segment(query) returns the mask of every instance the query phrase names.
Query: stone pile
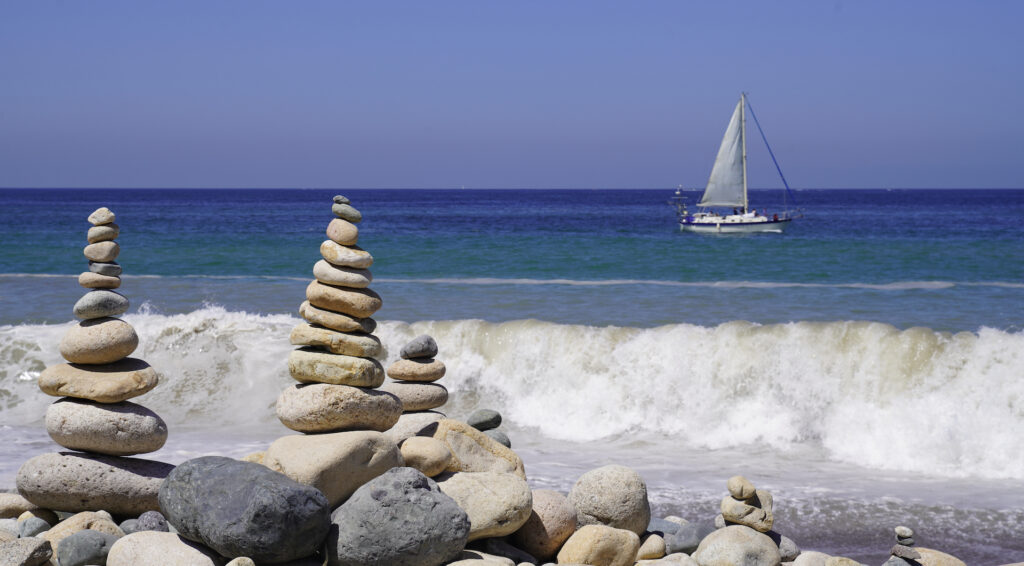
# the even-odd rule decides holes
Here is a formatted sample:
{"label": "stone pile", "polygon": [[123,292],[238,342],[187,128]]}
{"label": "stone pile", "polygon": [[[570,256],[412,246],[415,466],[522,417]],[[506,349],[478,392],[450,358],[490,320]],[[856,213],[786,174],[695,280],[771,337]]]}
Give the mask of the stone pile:
{"label": "stone pile", "polygon": [[438,347],[434,339],[428,335],[420,335],[401,348],[399,359],[387,368],[387,375],[393,380],[386,383],[382,389],[395,395],[402,401],[404,414],[421,413],[442,407],[448,401],[448,390],[438,382],[445,374],[446,368],[443,362],[437,359]]}
{"label": "stone pile", "polygon": [[60,344],[60,353],[67,362],[45,368],[37,382],[45,394],[61,397],[48,408],[45,419],[47,431],[55,442],[73,452],[49,453],[29,459],[19,470],[16,481],[19,492],[30,502],[44,508],[70,512],[105,510],[115,514],[134,515],[158,508],[157,495],[160,484],[173,467],[160,462],[126,457],[156,451],[162,447],[167,437],[167,426],[160,417],[146,407],[127,401],[153,389],[158,384],[158,374],[147,362],[130,356],[138,346],[138,336],[130,324],[117,317],[128,310],[128,299],[113,290],[120,287],[121,266],[115,262],[120,248],[115,239],[120,233],[114,214],[104,206],[87,217],[92,226],[88,231],[84,255],[89,261],[89,270],[79,275],[79,284],[89,290],[74,306],[72,313],[82,321],[67,331]]}
{"label": "stone pile", "polygon": [[911,566],[917,564],[922,556],[914,547],[915,543],[913,530],[904,526],[897,526],[895,529],[896,544],[890,549],[890,557],[884,564],[888,566]]}
{"label": "stone pile", "polygon": [[722,517],[726,525],[743,525],[765,534],[772,529],[774,519],[772,509],[773,502],[770,493],[764,490],[755,489],[754,485],[745,477],[738,475],[730,478],[727,483],[729,495],[722,499],[720,507]]}
{"label": "stone pile", "polygon": [[499,412],[491,409],[480,409],[475,411],[467,418],[466,423],[482,432],[489,437],[511,449],[511,442],[508,436],[499,428],[502,422],[502,417]]}

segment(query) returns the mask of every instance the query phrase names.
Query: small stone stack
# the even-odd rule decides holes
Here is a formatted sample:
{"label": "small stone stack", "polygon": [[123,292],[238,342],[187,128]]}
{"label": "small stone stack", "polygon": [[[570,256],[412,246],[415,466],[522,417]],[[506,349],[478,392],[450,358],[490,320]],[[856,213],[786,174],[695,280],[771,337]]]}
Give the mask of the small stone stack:
{"label": "small stone stack", "polygon": [[305,433],[319,433],[360,430],[385,431],[396,423],[402,411],[402,405],[396,396],[376,389],[384,382],[384,368],[375,358],[384,352],[379,339],[373,335],[377,323],[370,317],[383,305],[380,296],[368,288],[373,278],[368,268],[373,262],[372,256],[356,245],[358,238],[358,224],[363,217],[344,196],[335,196],[332,211],[336,217],[326,226],[327,239],[320,246],[321,259],[313,267],[314,280],[306,289],[307,300],[299,307],[299,313],[307,322],[296,326],[290,334],[290,343],[302,347],[291,352],[288,361],[289,374],[300,384],[287,388],[278,398],[276,411],[281,422],[290,429]]}
{"label": "small stone stack", "polygon": [[913,547],[915,543],[913,530],[904,526],[897,526],[895,529],[896,543],[892,548],[890,552],[891,557],[885,562],[885,566],[912,566],[918,564],[918,560],[922,558],[921,554]]}
{"label": "small stone stack", "polygon": [[762,533],[766,533],[772,529],[774,519],[772,509],[773,502],[771,494],[764,490],[755,489],[754,485],[745,477],[738,475],[730,478],[727,483],[729,494],[721,502],[720,508],[725,524],[738,524],[752,528]]}
{"label": "small stone stack", "polygon": [[120,248],[115,239],[119,234],[114,214],[104,206],[87,217],[93,227],[89,229],[84,254],[89,261],[89,271],[79,275],[79,284],[90,290],[74,305],[73,314],[82,320],[65,334],[60,344],[60,354],[69,362],[48,367],[40,375],[38,385],[45,394],[61,397],[48,408],[45,420],[48,433],[56,443],[75,452],[44,454],[31,459],[22,466],[17,477],[17,488],[25,498],[41,507],[66,511],[106,511],[119,514],[136,514],[157,509],[156,495],[160,483],[173,466],[164,463],[123,457],[156,451],[162,447],[167,437],[167,427],[163,420],[149,409],[126,400],[149,392],[159,383],[156,371],[143,360],[129,357],[139,344],[134,327],[117,317],[127,311],[129,304],[124,296],[112,290],[120,286],[121,267],[115,262]]}
{"label": "small stone stack", "polygon": [[441,407],[448,401],[448,391],[444,386],[436,382],[445,375],[446,369],[444,363],[435,358],[438,352],[437,344],[431,336],[422,335],[415,338],[403,347],[400,352],[401,359],[390,365],[387,370],[387,375],[394,380],[385,384],[382,389],[395,395],[402,401],[404,413],[420,413]]}

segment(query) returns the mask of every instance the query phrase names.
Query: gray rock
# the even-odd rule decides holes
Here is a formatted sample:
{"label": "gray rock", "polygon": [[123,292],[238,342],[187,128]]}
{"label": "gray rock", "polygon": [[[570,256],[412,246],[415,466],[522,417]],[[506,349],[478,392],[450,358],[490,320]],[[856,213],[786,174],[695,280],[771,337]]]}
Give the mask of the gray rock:
{"label": "gray rock", "polygon": [[16,518],[5,518],[0,520],[0,534],[7,533],[11,534],[16,539],[19,535],[19,524]]}
{"label": "gray rock", "polygon": [[349,204],[341,203],[336,203],[332,205],[332,212],[338,217],[354,224],[361,222],[362,216],[360,212]]}
{"label": "gray rock", "polygon": [[431,336],[423,334],[415,338],[402,347],[400,354],[401,358],[405,359],[422,358],[431,358],[436,356],[438,352],[438,347],[434,339]]}
{"label": "gray rock", "polygon": [[138,525],[138,519],[132,518],[133,519],[128,519],[119,524],[119,526],[126,535],[141,531],[144,529],[140,529]]}
{"label": "gray rock", "polygon": [[332,566],[438,566],[456,557],[466,544],[470,529],[470,522],[466,513],[449,497],[442,493],[435,482],[413,468],[401,467],[392,469],[359,488],[348,500],[333,512],[331,532],[327,540],[328,564]]}
{"label": "gray rock", "polygon": [[159,492],[160,509],[182,537],[202,543],[226,557],[248,556],[257,562],[278,563],[309,556],[320,547],[330,528],[329,501],[319,490],[299,483],[262,465],[216,456],[208,456],[185,461],[168,475]]}
{"label": "gray rock", "polygon": [[164,516],[158,511],[147,511],[138,517],[138,525],[140,531],[147,531],[168,532],[169,530],[168,524]]}
{"label": "gray rock", "polygon": [[600,524],[631,531],[639,535],[643,533],[650,521],[651,517],[646,485],[643,479],[636,471],[624,466],[609,465],[586,472],[577,480],[569,494],[569,499],[577,509],[579,526],[594,524]]}
{"label": "gray rock", "polygon": [[646,530],[647,532],[659,534],[665,537],[666,535],[674,533],[678,531],[682,525],[679,523],[660,518],[652,518]]}
{"label": "gray rock", "polygon": [[99,262],[89,261],[89,270],[94,273],[107,276],[120,276],[122,273],[122,267],[116,262]]}
{"label": "gray rock", "polygon": [[350,204],[351,201],[346,197],[342,195],[335,195],[333,198],[333,203],[338,204]]}
{"label": "gray rock", "polygon": [[76,532],[61,540],[58,550],[58,561],[61,566],[86,566],[96,564],[106,564],[107,556],[111,547],[120,537],[87,529]]}
{"label": "gray rock", "polygon": [[682,525],[678,525],[678,529],[674,532],[670,533],[665,532],[666,553],[670,554],[677,553],[691,554],[696,550],[702,540],[707,536],[716,530],[713,520],[709,520],[705,519],[687,523]]}
{"label": "gray rock", "polygon": [[909,560],[896,556],[892,556],[881,566],[921,566],[918,562],[913,560]]}
{"label": "gray rock", "polygon": [[6,565],[29,566],[40,566],[48,563],[52,555],[51,544],[47,540],[31,537],[11,541],[0,544],[0,564]]}
{"label": "gray rock", "polygon": [[920,554],[915,548],[898,544],[893,546],[890,552],[892,556],[914,560],[917,560],[921,558]]}
{"label": "gray rock", "polygon": [[704,538],[691,557],[699,564],[741,564],[745,566],[777,566],[782,562],[778,547],[768,536],[749,527],[738,525],[732,525],[715,531]]}
{"label": "gray rock", "polygon": [[37,517],[31,517],[24,520],[19,523],[19,537],[23,538],[32,537],[48,530],[52,527],[49,523],[42,519]]}
{"label": "gray rock", "polygon": [[778,548],[782,562],[789,562],[795,560],[801,553],[799,546],[792,539],[774,531],[768,531],[766,534],[774,541]]}
{"label": "gray rock", "polygon": [[897,537],[897,543],[901,545],[908,546],[914,546],[915,544],[915,539],[913,538],[901,538]]}
{"label": "gray rock", "polygon": [[489,437],[508,448],[513,447],[509,438],[503,431],[497,429],[493,429],[484,431],[484,434]]}
{"label": "gray rock", "polygon": [[127,298],[117,292],[106,289],[97,289],[88,292],[81,297],[73,307],[73,313],[77,318],[86,320],[107,317],[113,317],[125,313],[129,307],[129,302]]}
{"label": "gray rock", "polygon": [[485,431],[497,428],[502,424],[502,417],[499,412],[491,409],[479,409],[471,414],[466,421],[469,425],[481,431]]}

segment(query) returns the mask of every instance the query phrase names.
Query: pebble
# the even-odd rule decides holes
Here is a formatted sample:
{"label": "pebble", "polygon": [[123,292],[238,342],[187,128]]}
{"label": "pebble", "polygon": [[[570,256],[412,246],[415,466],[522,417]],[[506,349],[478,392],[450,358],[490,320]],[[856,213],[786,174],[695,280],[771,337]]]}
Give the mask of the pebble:
{"label": "pebble", "polygon": [[318,383],[308,384],[299,384],[286,388],[279,397],[276,406],[276,413],[282,424],[293,430],[309,433],[334,432],[349,430],[369,430],[384,431],[396,423],[402,411],[401,401],[392,394],[372,389]]}
{"label": "pebble", "polygon": [[120,287],[121,281],[120,277],[116,276],[108,276],[95,273],[91,272],[82,272],[78,278],[78,282],[80,286],[90,289],[115,289]]}
{"label": "pebble", "polygon": [[512,447],[510,438],[502,431],[497,429],[491,429],[489,430],[483,431],[485,435],[493,439],[508,448]]}
{"label": "pebble", "polygon": [[[603,566],[632,566],[640,546],[639,536],[632,531],[601,525],[586,525],[574,533],[566,542],[557,555],[558,564],[574,563],[581,564],[599,564]],[[736,562],[745,566],[747,562]]]}
{"label": "pebble", "polygon": [[530,515],[524,524],[510,536],[510,540],[519,547],[541,560],[548,560],[554,557],[563,544],[576,530],[576,510],[570,501],[562,494],[552,490],[536,489],[532,491],[532,505]]}
{"label": "pebble", "polygon": [[447,469],[452,458],[452,454],[442,442],[431,437],[414,436],[406,439],[402,442],[400,449],[405,465],[416,469],[428,477],[435,477]]}
{"label": "pebble", "polygon": [[396,380],[419,382],[433,382],[442,378],[446,372],[446,367],[442,361],[431,358],[419,358],[415,359],[401,359],[396,361],[389,366],[387,370],[388,376]]}
{"label": "pebble", "polygon": [[58,553],[61,542],[68,537],[77,532],[88,529],[117,536],[124,536],[123,531],[114,523],[110,514],[105,511],[94,512],[90,511],[84,511],[71,516],[39,536],[51,544],[54,554]]}
{"label": "pebble", "polygon": [[51,524],[38,517],[31,517],[19,523],[19,537],[23,538],[35,536],[48,530],[51,528]]}
{"label": "pebble", "polygon": [[111,546],[121,537],[88,529],[79,531],[64,539],[59,546],[58,559],[60,566],[87,566],[93,564],[105,564]]}
{"label": "pebble", "polygon": [[127,298],[116,292],[108,290],[95,290],[86,293],[77,301],[73,308],[73,312],[76,317],[84,320],[118,316],[126,312],[130,306]]}
{"label": "pebble", "polygon": [[362,214],[357,209],[346,203],[334,203],[332,206],[332,212],[339,218],[354,224],[360,223],[362,219]]}
{"label": "pebble", "polygon": [[137,518],[139,530],[166,532],[170,531],[165,517],[158,511],[153,510],[151,511],[146,511]]}
{"label": "pebble", "polygon": [[481,431],[485,431],[499,427],[502,421],[502,417],[499,412],[491,409],[478,409],[471,414],[466,420],[467,424]]}
{"label": "pebble", "polygon": [[69,398],[63,398],[51,404],[46,412],[45,423],[48,434],[58,444],[66,448],[117,456],[125,456],[157,451],[164,445],[168,433],[166,423],[150,409],[134,403],[124,402],[109,404]]}
{"label": "pebble", "polygon": [[402,359],[425,358],[432,358],[438,355],[438,347],[435,340],[430,336],[425,334],[416,337],[405,345],[400,351],[400,355]]}
{"label": "pebble", "polygon": [[46,394],[60,397],[65,396],[91,400],[103,403],[117,403],[143,394],[154,388],[158,382],[158,375],[148,363],[135,358],[126,358],[114,363],[94,366],[73,364],[60,364],[46,367],[41,373],[38,380],[39,387]]}
{"label": "pebble", "polygon": [[324,240],[320,247],[320,251],[321,257],[329,263],[339,267],[344,267],[360,269],[368,269],[373,263],[373,258],[370,253],[356,246],[343,246],[336,243],[331,240]]}
{"label": "pebble", "polygon": [[65,334],[60,343],[60,353],[68,362],[80,364],[107,364],[121,360],[131,354],[138,346],[138,337],[133,327],[125,321],[116,318],[107,317],[85,320],[70,328]]}
{"label": "pebble", "polygon": [[666,554],[666,547],[664,538],[659,535],[651,533],[641,539],[640,547],[637,553],[636,560],[653,559],[663,558]]}
{"label": "pebble", "polygon": [[7,542],[0,542],[0,564],[16,566],[40,566],[51,564],[50,559],[53,555],[51,545],[48,541],[37,538],[31,537]]}
{"label": "pebble", "polygon": [[[362,358],[373,358],[382,355],[383,349],[380,341],[376,336],[366,333],[345,333],[306,323],[295,326],[291,332],[289,339],[292,345],[309,346],[314,346],[326,349],[333,354],[337,354]],[[377,362],[374,367],[379,369],[379,373],[383,379],[383,368]]]}
{"label": "pebble", "polygon": [[388,392],[396,396],[401,401],[404,411],[417,411],[434,409],[442,406],[448,401],[448,391],[443,385],[436,383],[423,383],[396,381],[392,381],[382,385],[380,390]]}
{"label": "pebble", "polygon": [[739,500],[745,500],[755,496],[755,487],[751,482],[741,475],[735,475],[728,479],[727,488],[732,497]]}
{"label": "pebble", "polygon": [[384,371],[380,363],[373,359],[328,353],[312,348],[300,348],[289,353],[288,363],[289,373],[294,380],[304,383],[321,383],[373,388],[378,387],[384,382]]}
{"label": "pebble", "polygon": [[577,507],[577,525],[587,525],[600,524],[630,531],[639,535],[644,533],[651,519],[650,507],[647,495],[647,487],[641,476],[633,469],[618,465],[609,465],[585,472],[576,482],[569,493],[568,499]]}
{"label": "pebble", "polygon": [[355,245],[358,240],[358,227],[351,223],[340,218],[335,218],[327,225],[326,234],[329,239],[341,245],[348,246]]}
{"label": "pebble", "polygon": [[109,223],[109,224],[94,226],[89,229],[87,233],[87,241],[90,243],[94,243],[113,240],[117,238],[119,234],[119,226],[115,223]]}
{"label": "pebble", "polygon": [[365,269],[359,269],[334,265],[324,260],[319,260],[314,264],[313,273],[315,279],[325,284],[356,288],[365,288],[369,286],[373,279],[370,271]]}
{"label": "pebble", "polygon": [[17,520],[19,523],[30,518],[39,518],[45,521],[50,525],[55,525],[60,521],[59,516],[54,512],[48,509],[43,509],[36,507],[35,509],[26,511],[19,515]]}
{"label": "pebble", "polygon": [[116,218],[115,214],[106,207],[102,207],[97,209],[88,216],[87,220],[95,226],[113,223]]}
{"label": "pebble", "polygon": [[99,262],[89,261],[89,270],[94,273],[109,276],[120,276],[122,273],[122,268],[117,262]]}
{"label": "pebble", "polygon": [[473,472],[492,471],[512,473],[524,479],[526,478],[522,460],[516,453],[467,424],[453,419],[440,419],[437,424],[433,437],[445,443],[454,458],[447,472]]}
{"label": "pebble", "polygon": [[335,195],[332,200],[333,203],[338,204],[350,204],[351,202],[348,198],[342,195]]}
{"label": "pebble", "polygon": [[322,309],[312,306],[308,301],[304,301],[300,306],[299,313],[303,318],[309,322],[316,324],[335,330],[345,332],[353,332],[360,331],[371,333],[376,329],[376,322],[371,318],[356,318],[340,313]]}
{"label": "pebble", "polygon": [[87,245],[83,249],[83,253],[87,259],[94,262],[103,263],[113,262],[119,254],[119,245],[114,241],[104,241]]}
{"label": "pebble", "polygon": [[897,538],[910,538],[914,536],[914,532],[911,528],[904,526],[897,526],[894,530]]}
{"label": "pebble", "polygon": [[469,516],[471,526],[468,541],[510,535],[519,529],[529,518],[532,506],[532,494],[526,480],[514,474],[502,472],[460,472],[445,477],[437,483],[441,491],[453,499]]}
{"label": "pebble", "polygon": [[351,289],[325,285],[317,281],[312,281],[306,289],[306,297],[310,304],[319,308],[349,315],[358,318],[365,318],[369,317],[382,307],[382,301],[380,296],[370,289]]}
{"label": "pebble", "polygon": [[893,546],[890,551],[890,555],[906,559],[917,560],[921,558],[920,552],[911,547],[898,544]]}

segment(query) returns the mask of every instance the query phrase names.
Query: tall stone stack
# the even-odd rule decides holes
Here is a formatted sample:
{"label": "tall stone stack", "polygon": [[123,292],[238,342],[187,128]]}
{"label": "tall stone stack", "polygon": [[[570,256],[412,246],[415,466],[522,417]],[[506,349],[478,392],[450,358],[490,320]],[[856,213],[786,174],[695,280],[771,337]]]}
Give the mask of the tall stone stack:
{"label": "tall stone stack", "polygon": [[277,400],[277,414],[282,423],[290,429],[305,433],[318,433],[363,430],[383,432],[396,423],[402,411],[401,402],[395,396],[377,389],[384,381],[384,368],[375,358],[384,352],[379,339],[372,334],[377,324],[371,317],[382,305],[381,297],[370,289],[372,256],[358,246],[358,224],[362,219],[361,213],[351,205],[348,199],[340,195],[334,197],[332,211],[336,217],[326,226],[327,239],[319,246],[322,259],[313,266],[314,279],[306,289],[306,301],[299,307],[299,313],[308,322],[295,326],[290,336],[290,343],[301,347],[289,354],[288,365],[290,375],[299,383],[284,390]]}
{"label": "tall stone stack", "polygon": [[37,384],[45,394],[61,397],[48,408],[45,419],[47,431],[54,441],[73,452],[43,454],[27,461],[17,475],[17,488],[25,498],[41,507],[65,511],[98,511],[134,515],[158,508],[157,495],[160,483],[173,467],[165,463],[125,457],[157,451],[167,439],[167,426],[160,417],[146,407],[127,401],[153,389],[158,383],[158,373],[144,360],[129,357],[138,346],[138,336],[130,324],[117,317],[128,310],[128,299],[113,290],[120,287],[121,266],[115,262],[120,250],[115,238],[120,234],[114,214],[104,206],[87,217],[92,226],[87,233],[88,244],[83,250],[90,269],[79,276],[79,284],[89,290],[74,306],[73,314],[82,321],[67,331],[60,344],[60,354],[68,362],[48,367],[41,373]]}
{"label": "tall stone stack", "polygon": [[431,336],[421,335],[411,341],[403,347],[400,353],[401,358],[388,367],[387,373],[394,381],[388,382],[381,388],[396,395],[402,402],[405,413],[420,413],[442,407],[448,401],[448,390],[438,382],[445,374],[446,368],[443,362],[435,358],[438,353],[437,344]]}

